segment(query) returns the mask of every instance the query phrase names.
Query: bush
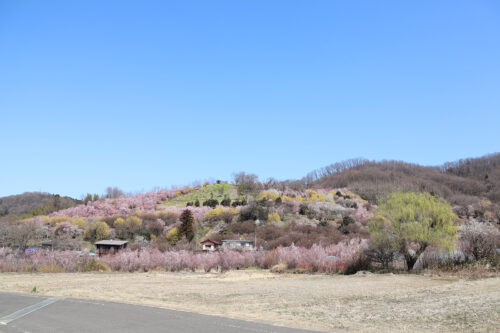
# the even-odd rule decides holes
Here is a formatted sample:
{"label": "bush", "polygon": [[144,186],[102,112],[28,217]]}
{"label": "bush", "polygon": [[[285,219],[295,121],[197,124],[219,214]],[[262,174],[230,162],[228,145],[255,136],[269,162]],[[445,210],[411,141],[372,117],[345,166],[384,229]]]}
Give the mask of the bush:
{"label": "bush", "polygon": [[279,264],[272,266],[270,270],[275,273],[284,273],[288,268],[286,264],[284,263],[279,263]]}
{"label": "bush", "polygon": [[216,199],[210,198],[212,199],[209,199],[203,202],[203,206],[209,206],[207,207],[215,208],[218,204],[219,206],[219,202]]}
{"label": "bush", "polygon": [[259,205],[255,202],[251,202],[246,206],[242,207],[240,210],[240,221],[255,220],[259,219],[260,220],[266,220],[268,215],[268,209],[260,205]]}
{"label": "bush", "polygon": [[164,229],[164,224],[162,220],[158,219],[159,220],[149,222],[147,226],[147,229],[150,234],[155,236],[157,237],[161,235],[163,233]]}
{"label": "bush", "polygon": [[92,242],[101,240],[106,239],[108,238],[110,231],[110,229],[107,223],[101,221],[88,226],[85,230],[84,233],[84,239],[88,240]]}
{"label": "bush", "polygon": [[125,219],[119,218],[114,221],[114,226],[116,230],[117,236],[123,239],[132,239],[136,233],[140,231],[142,227],[142,221],[139,217],[135,216],[130,216]]}
{"label": "bush", "polygon": [[205,220],[212,222],[221,220],[227,223],[231,223],[234,217],[238,214],[238,210],[237,209],[232,207],[230,208],[217,207],[217,208],[207,211],[204,216]]}
{"label": "bush", "polygon": [[229,225],[229,229],[234,233],[239,234],[247,234],[255,232],[255,228],[256,228],[254,221],[250,220],[249,221],[241,222],[236,222],[232,223]]}
{"label": "bush", "polygon": [[67,271],[62,267],[58,266],[54,264],[44,264],[46,265],[41,265],[37,268],[37,272],[42,273],[64,273]]}
{"label": "bush", "polygon": [[459,248],[466,254],[474,258],[474,260],[479,260],[487,257],[494,252],[500,239],[500,232],[497,228],[490,224],[486,223],[471,221],[460,226],[459,231]]}
{"label": "bush", "polygon": [[231,205],[232,207],[243,206],[247,205],[247,201],[245,197],[241,199],[234,200]]}
{"label": "bush", "polygon": [[135,216],[130,216],[125,220],[129,233],[132,235],[136,233],[141,229],[142,225],[142,221],[139,217]]}
{"label": "bush", "polygon": [[365,254],[372,260],[380,264],[383,268],[387,269],[394,259],[396,255],[397,251],[397,245],[391,237],[387,233],[373,233],[370,238],[369,242],[369,246]]}
{"label": "bush", "polygon": [[168,211],[164,212],[160,212],[158,215],[159,218],[164,221],[166,225],[168,225],[175,224],[177,221],[178,215],[176,212],[172,211]]}
{"label": "bush", "polygon": [[352,217],[348,216],[344,216],[341,223],[339,227],[339,230],[345,234],[348,234],[349,232],[349,230],[347,228],[348,225],[356,223],[355,222],[355,221]]}
{"label": "bush", "polygon": [[227,207],[231,206],[231,199],[229,197],[225,197],[221,202],[221,205]]}
{"label": "bush", "polygon": [[173,227],[175,228],[170,229],[167,234],[166,237],[167,241],[171,244],[174,245],[179,241],[180,237],[180,233],[178,228],[177,227]]}
{"label": "bush", "polygon": [[346,208],[339,205],[335,203],[317,201],[319,202],[312,202],[304,203],[300,204],[299,209],[299,214],[305,215],[310,219],[314,219],[322,221],[332,221],[345,215],[352,214],[354,213],[354,209],[350,208]]}
{"label": "bush", "polygon": [[270,222],[280,222],[281,220],[280,216],[279,214],[275,212],[272,212],[268,214],[267,220]]}
{"label": "bush", "polygon": [[271,190],[261,192],[258,196],[257,200],[260,201],[265,201],[270,200],[274,201],[281,197],[278,191],[273,189],[269,189]]}
{"label": "bush", "polygon": [[103,272],[110,271],[110,267],[105,263],[101,261],[94,258],[91,258],[83,262],[82,269],[82,271],[87,272],[96,271]]}
{"label": "bush", "polygon": [[343,273],[347,275],[354,274],[358,272],[358,271],[362,271],[369,270],[371,267],[371,262],[370,258],[363,253],[363,251],[359,251],[359,252],[355,254],[352,258],[345,263],[343,267]]}
{"label": "bush", "polygon": [[[353,240],[326,247],[315,245],[309,249],[295,246],[283,247],[268,251],[238,251],[226,250],[216,253],[202,254],[189,251],[168,251],[162,252],[155,248],[129,249],[106,255],[98,259],[84,255],[80,255],[75,251],[40,251],[30,256],[16,255],[12,250],[0,248],[0,271],[23,271],[64,272],[91,271],[147,271],[160,268],[169,271],[177,271],[202,269],[206,271],[219,267],[222,271],[250,267],[273,268],[279,271],[286,269],[300,269],[309,271],[335,273],[352,273],[360,269],[367,269],[362,252],[365,242],[361,240],[353,239]],[[334,256],[335,261],[328,260],[329,256]]]}
{"label": "bush", "polygon": [[308,215],[309,212],[309,208],[307,204],[305,203],[301,203],[299,207],[299,214],[302,215]]}
{"label": "bush", "polygon": [[114,224],[113,224],[118,237],[122,238],[126,238],[128,237],[127,232],[127,227],[124,219],[123,218],[119,218],[114,221]]}

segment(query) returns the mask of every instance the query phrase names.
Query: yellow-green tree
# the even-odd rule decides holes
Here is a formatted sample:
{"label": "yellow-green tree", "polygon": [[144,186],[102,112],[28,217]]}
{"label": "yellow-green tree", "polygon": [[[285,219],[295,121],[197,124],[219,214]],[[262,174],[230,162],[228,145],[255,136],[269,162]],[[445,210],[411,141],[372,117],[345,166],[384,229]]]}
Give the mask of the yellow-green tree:
{"label": "yellow-green tree", "polygon": [[126,238],[133,239],[134,235],[138,233],[141,229],[142,225],[142,221],[139,217],[135,216],[130,216],[125,219],[120,217],[115,220],[113,225],[119,238]]}
{"label": "yellow-green tree", "polygon": [[179,229],[177,227],[173,227],[175,228],[170,229],[167,234],[166,237],[167,241],[173,245],[174,245],[179,241],[180,235]]}
{"label": "yellow-green tree", "polygon": [[279,214],[275,212],[272,212],[268,214],[268,218],[267,218],[269,222],[280,222],[281,220],[280,216]]}
{"label": "yellow-green tree", "polygon": [[140,230],[142,226],[142,221],[139,217],[135,216],[129,216],[125,221],[129,232],[131,236],[131,238],[133,238],[134,234],[138,233]]}
{"label": "yellow-green tree", "polygon": [[211,222],[215,221],[219,221],[221,220],[227,222],[225,223],[230,223],[233,219],[238,213],[237,209],[233,207],[227,208],[221,207],[217,207],[206,212],[204,216],[204,219]]}
{"label": "yellow-green tree", "polygon": [[108,238],[110,229],[109,230],[109,226],[104,222],[97,222],[95,225],[96,240],[102,240]]}
{"label": "yellow-green tree", "polygon": [[402,192],[395,192],[385,198],[378,207],[378,215],[377,220],[369,225],[370,232],[376,239],[385,238],[393,242],[399,253],[404,256],[408,271],[413,268],[419,256],[430,246],[450,250],[454,247],[457,236],[457,227],[455,223],[455,216],[450,205],[444,199],[436,197],[428,193]]}
{"label": "yellow-green tree", "polygon": [[85,229],[84,234],[84,239],[91,241],[96,241],[102,240],[108,238],[110,230],[109,226],[104,222],[100,221],[94,224],[90,225]]}
{"label": "yellow-green tree", "polygon": [[114,222],[113,225],[116,231],[116,235],[120,238],[126,238],[128,237],[127,230],[127,225],[124,219],[120,217],[121,218],[117,218]]}

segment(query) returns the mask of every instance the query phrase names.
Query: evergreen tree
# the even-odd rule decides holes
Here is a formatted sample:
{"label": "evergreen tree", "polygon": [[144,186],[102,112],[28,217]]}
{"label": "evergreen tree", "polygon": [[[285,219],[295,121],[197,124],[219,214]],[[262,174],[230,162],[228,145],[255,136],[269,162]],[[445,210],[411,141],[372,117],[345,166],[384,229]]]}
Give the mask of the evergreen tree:
{"label": "evergreen tree", "polygon": [[185,209],[182,213],[179,219],[181,222],[180,235],[186,237],[187,240],[191,242],[194,237],[194,217],[192,213],[189,209]]}
{"label": "evergreen tree", "polygon": [[231,205],[231,200],[230,198],[226,196],[221,202],[221,205],[227,207]]}

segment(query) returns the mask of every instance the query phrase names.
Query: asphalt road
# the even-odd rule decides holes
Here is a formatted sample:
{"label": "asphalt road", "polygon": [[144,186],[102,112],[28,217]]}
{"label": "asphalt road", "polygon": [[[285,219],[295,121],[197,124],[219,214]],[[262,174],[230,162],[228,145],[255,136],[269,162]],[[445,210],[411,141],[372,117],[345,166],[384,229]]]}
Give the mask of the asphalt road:
{"label": "asphalt road", "polygon": [[153,307],[110,302],[67,298],[56,298],[24,294],[10,293],[0,293],[0,332],[28,332],[32,333],[45,332],[121,332],[177,332],[195,333],[208,332],[226,333],[233,332],[245,333],[250,332],[269,333],[273,332],[277,333],[288,332],[293,333],[308,332],[312,331],[294,329],[241,320],[230,319],[222,317],[198,314],[189,312],[170,310]]}

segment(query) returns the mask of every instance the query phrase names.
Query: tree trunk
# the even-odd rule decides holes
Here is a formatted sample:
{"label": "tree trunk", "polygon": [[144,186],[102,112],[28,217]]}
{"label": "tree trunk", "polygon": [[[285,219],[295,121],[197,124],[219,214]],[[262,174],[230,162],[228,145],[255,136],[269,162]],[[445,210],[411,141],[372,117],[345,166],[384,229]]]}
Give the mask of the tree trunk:
{"label": "tree trunk", "polygon": [[428,245],[423,246],[417,251],[416,251],[415,255],[411,255],[407,250],[404,256],[406,262],[407,268],[408,271],[412,270],[417,261],[420,256],[425,250],[427,246]]}
{"label": "tree trunk", "polygon": [[406,263],[407,268],[407,272],[408,271],[412,270],[415,264],[418,259],[418,257],[415,257],[409,254],[404,255]]}

